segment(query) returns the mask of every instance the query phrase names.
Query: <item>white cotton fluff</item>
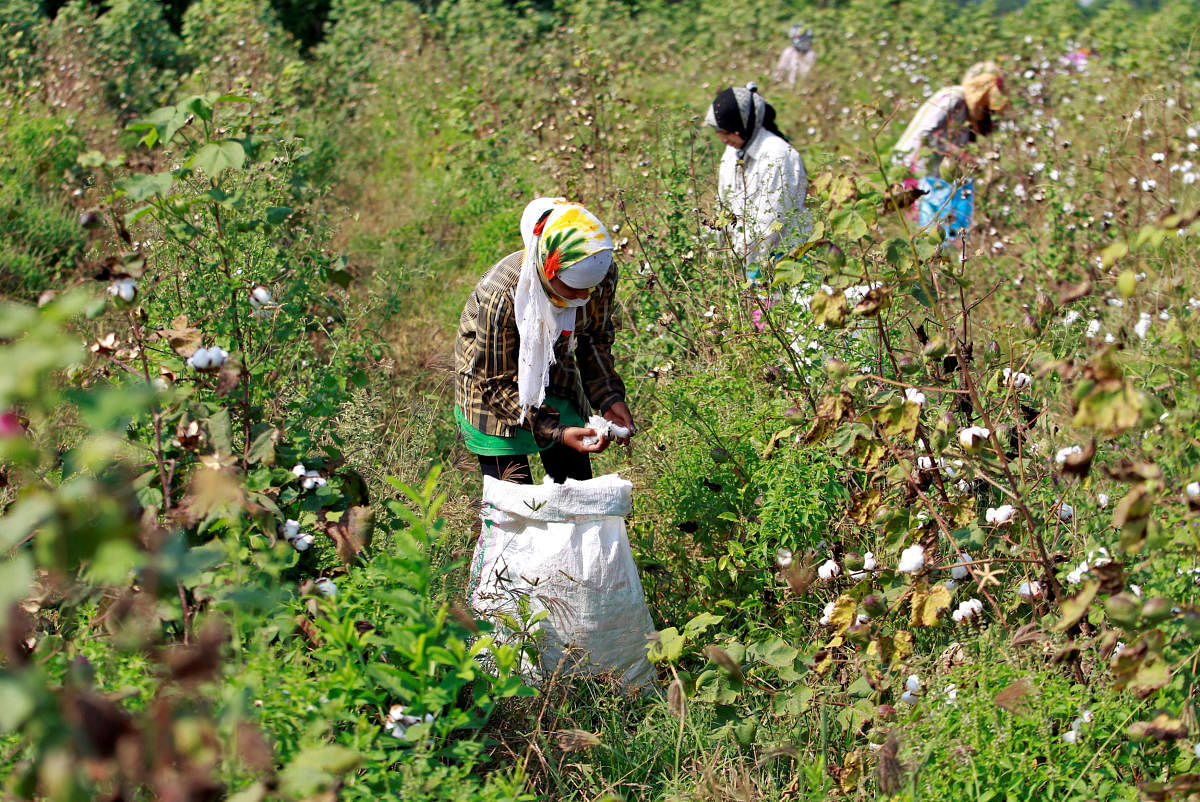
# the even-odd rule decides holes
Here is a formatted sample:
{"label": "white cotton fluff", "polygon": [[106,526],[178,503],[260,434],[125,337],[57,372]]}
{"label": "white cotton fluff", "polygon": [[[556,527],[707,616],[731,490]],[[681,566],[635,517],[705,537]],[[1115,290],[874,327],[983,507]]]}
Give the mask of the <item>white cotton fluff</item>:
{"label": "white cotton fluff", "polygon": [[856,581],[863,579],[877,568],[877,562],[872,552],[866,552],[863,556],[863,565],[861,570],[853,571],[849,573],[850,578]]}
{"label": "white cotton fluff", "polygon": [[1010,523],[1014,519],[1016,511],[1013,505],[1005,504],[995,508],[988,508],[985,514],[985,519],[987,523],[998,526]]}
{"label": "white cotton fluff", "polygon": [[970,576],[970,572],[965,564],[972,562],[972,558],[966,551],[959,554],[960,562],[951,567],[951,575],[954,580],[962,580],[966,579]]}
{"label": "white cotton fluff", "polygon": [[1040,597],[1042,592],[1040,584],[1035,581],[1024,581],[1019,586],[1017,592],[1020,597],[1024,599],[1032,599]]}
{"label": "white cotton fluff", "polygon": [[136,296],[137,290],[137,283],[135,279],[127,277],[123,277],[116,280],[110,284],[107,290],[109,294],[115,296],[128,303],[132,302]]}
{"label": "white cotton fluff", "polygon": [[299,535],[300,526],[298,520],[287,519],[283,527],[283,534],[286,540],[291,540]]}
{"label": "white cotton fluff", "polygon": [[314,470],[307,470],[300,477],[302,488],[306,490],[317,488],[327,484],[327,480],[318,472]]}
{"label": "white cotton fluff", "polygon": [[1187,484],[1185,488],[1186,495],[1190,499],[1195,499],[1200,497],[1200,482],[1193,481]]}
{"label": "white cotton fluff", "polygon": [[920,694],[923,689],[923,685],[918,675],[910,674],[905,683],[905,687],[906,691],[916,694]]}
{"label": "white cotton fluff", "polygon": [[901,554],[897,569],[901,573],[914,573],[921,570],[924,566],[925,562],[925,558],[923,548],[918,544],[906,548]]}
{"label": "white cotton fluff", "polygon": [[331,598],[336,598],[338,591],[337,587],[334,581],[327,577],[321,576],[315,582],[316,587],[324,596]]}
{"label": "white cotton fluff", "polygon": [[199,371],[209,371],[218,369],[227,361],[228,353],[218,345],[207,348],[198,348],[187,361],[188,365]]}
{"label": "white cotton fluff", "polygon": [[835,603],[831,601],[826,603],[823,609],[822,617],[820,618],[819,623],[822,626],[828,626],[830,622],[831,616],[834,609]]}
{"label": "white cotton fluff", "polygon": [[834,560],[829,559],[818,568],[818,577],[822,580],[828,581],[837,577],[840,573],[840,566]]}
{"label": "white cotton fluff", "polygon": [[793,552],[789,549],[780,547],[776,553],[776,561],[778,566],[784,569],[788,568],[792,565],[794,557]]}
{"label": "white cotton fluff", "polygon": [[952,614],[952,619],[956,622],[960,623],[969,620],[982,614],[983,610],[983,605],[981,601],[975,598],[971,598],[960,603],[957,608]]}
{"label": "white cotton fluff", "polygon": [[969,451],[973,451],[980,447],[983,443],[990,435],[990,431],[988,428],[979,426],[971,426],[961,430],[958,435],[959,441],[963,448]]}
{"label": "white cotton fluff", "polygon": [[296,463],[291,470],[292,473],[298,477],[304,476],[307,470],[303,463]]}
{"label": "white cotton fluff", "polygon": [[262,285],[258,285],[251,290],[250,295],[250,302],[253,307],[258,308],[266,306],[271,304],[273,299],[270,290],[266,287]]}
{"label": "white cotton fluff", "polygon": [[1102,508],[1107,506],[1109,502],[1109,496],[1105,493],[1098,493],[1096,498],[1098,505]]}
{"label": "white cotton fluff", "polygon": [[435,721],[434,714],[427,713],[423,718],[408,714],[405,707],[401,705],[392,705],[385,720],[384,730],[397,739],[402,739],[406,737],[408,727],[421,723],[431,723]]}
{"label": "white cotton fluff", "polygon": [[1058,450],[1055,458],[1056,464],[1063,465],[1067,458],[1075,454],[1083,453],[1083,449],[1077,445],[1073,445]]}
{"label": "white cotton fluff", "polygon": [[1022,372],[1016,371],[1006,367],[1003,371],[1004,383],[1007,386],[1018,390],[1030,387],[1034,378],[1030,375]]}
{"label": "white cotton fluff", "polygon": [[592,415],[585,426],[597,432],[597,436],[585,437],[583,441],[585,445],[594,445],[604,439],[625,439],[631,436],[632,428],[623,427],[598,415]]}
{"label": "white cotton fluff", "polygon": [[1058,506],[1057,517],[1062,522],[1070,522],[1074,516],[1074,508],[1069,504],[1065,502],[1060,502]]}
{"label": "white cotton fluff", "polygon": [[926,399],[925,394],[913,388],[905,388],[905,400],[919,405],[925,404]]}

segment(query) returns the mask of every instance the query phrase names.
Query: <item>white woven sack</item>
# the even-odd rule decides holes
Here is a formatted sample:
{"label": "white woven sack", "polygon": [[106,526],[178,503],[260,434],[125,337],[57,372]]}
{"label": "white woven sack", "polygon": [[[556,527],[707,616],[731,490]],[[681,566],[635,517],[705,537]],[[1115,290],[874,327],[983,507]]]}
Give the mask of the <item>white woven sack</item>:
{"label": "white woven sack", "polygon": [[472,606],[484,618],[497,619],[500,612],[516,616],[519,598],[527,596],[531,614],[545,609],[549,613],[540,623],[539,648],[542,674],[553,674],[567,653],[570,663],[562,666],[562,671],[617,672],[627,686],[642,688],[655,680],[655,673],[646,656],[646,636],[654,630],[628,540],[624,518],[632,507],[632,484],[615,473],[585,481],[568,480],[563,484],[523,485],[485,477],[481,517],[484,525],[471,562],[469,595]]}

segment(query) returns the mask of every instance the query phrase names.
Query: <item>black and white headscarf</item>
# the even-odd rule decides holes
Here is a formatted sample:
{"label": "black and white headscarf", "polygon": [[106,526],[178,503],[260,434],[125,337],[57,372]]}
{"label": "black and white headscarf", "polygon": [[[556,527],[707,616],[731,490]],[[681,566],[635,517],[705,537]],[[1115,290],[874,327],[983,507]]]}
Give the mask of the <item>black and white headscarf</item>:
{"label": "black and white headscarf", "polygon": [[786,140],[777,127],[775,121],[775,110],[758,92],[755,83],[749,83],[745,88],[739,87],[728,88],[717,94],[706,115],[705,123],[716,129],[736,133],[744,139],[742,150],[746,149],[760,130],[764,129]]}
{"label": "black and white headscarf", "polygon": [[806,53],[811,49],[813,37],[813,33],[811,28],[804,28],[801,24],[797,23],[790,28],[789,37],[795,49],[802,53]]}

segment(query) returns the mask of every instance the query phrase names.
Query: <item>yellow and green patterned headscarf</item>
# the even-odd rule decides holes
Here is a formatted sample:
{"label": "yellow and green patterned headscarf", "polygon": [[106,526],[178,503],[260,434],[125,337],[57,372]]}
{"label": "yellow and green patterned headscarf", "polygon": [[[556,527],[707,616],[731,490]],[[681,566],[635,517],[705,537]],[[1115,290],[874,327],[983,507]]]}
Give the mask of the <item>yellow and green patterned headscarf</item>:
{"label": "yellow and green patterned headscarf", "polygon": [[525,248],[514,299],[520,345],[518,367],[518,388],[523,411],[542,404],[550,366],[554,360],[553,345],[561,335],[573,336],[578,307],[587,303],[587,299],[565,300],[552,292],[549,282],[556,277],[572,289],[589,289],[601,283],[611,268],[613,244],[606,227],[582,205],[559,198],[538,198],[529,204],[522,215],[520,228]]}

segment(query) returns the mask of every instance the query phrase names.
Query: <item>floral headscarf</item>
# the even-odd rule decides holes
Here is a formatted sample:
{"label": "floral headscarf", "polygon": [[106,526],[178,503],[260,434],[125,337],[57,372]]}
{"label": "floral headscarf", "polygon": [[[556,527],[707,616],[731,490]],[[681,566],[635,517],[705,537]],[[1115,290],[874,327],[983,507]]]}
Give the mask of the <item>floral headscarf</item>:
{"label": "floral headscarf", "polygon": [[525,248],[515,295],[515,308],[519,337],[518,386],[523,422],[527,409],[543,404],[550,365],[554,362],[554,344],[561,335],[574,333],[577,311],[588,299],[565,300],[553,293],[548,282],[556,277],[573,289],[589,289],[603,282],[612,264],[613,243],[605,226],[582,205],[559,198],[538,198],[527,205],[522,215],[520,228]]}
{"label": "floral headscarf", "polygon": [[1000,113],[1007,107],[1008,100],[1003,90],[1003,74],[999,66],[992,60],[975,64],[965,74],[962,84],[965,100],[972,117],[978,119],[989,111]]}

